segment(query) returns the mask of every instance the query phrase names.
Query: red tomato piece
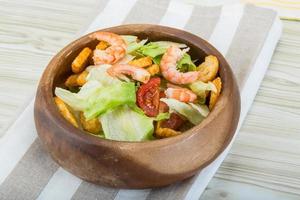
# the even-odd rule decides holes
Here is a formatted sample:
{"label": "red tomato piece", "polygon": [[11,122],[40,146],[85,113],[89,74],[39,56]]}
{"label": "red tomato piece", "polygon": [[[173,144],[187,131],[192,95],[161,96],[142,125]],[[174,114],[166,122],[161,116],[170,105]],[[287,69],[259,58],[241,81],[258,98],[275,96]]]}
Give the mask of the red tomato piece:
{"label": "red tomato piece", "polygon": [[156,77],[153,78],[152,78],[146,83],[141,85],[138,90],[137,93],[137,103],[140,108],[144,111],[146,115],[150,117],[154,117],[158,115],[159,111],[159,105],[160,93],[159,89],[161,81],[160,78]]}
{"label": "red tomato piece", "polygon": [[175,113],[171,113],[170,118],[166,120],[162,121],[161,126],[163,128],[169,128],[174,130],[178,130],[183,124],[184,123],[184,119],[182,119],[179,115]]}
{"label": "red tomato piece", "polygon": [[160,91],[159,96],[161,98],[166,98],[166,95],[164,91]]}

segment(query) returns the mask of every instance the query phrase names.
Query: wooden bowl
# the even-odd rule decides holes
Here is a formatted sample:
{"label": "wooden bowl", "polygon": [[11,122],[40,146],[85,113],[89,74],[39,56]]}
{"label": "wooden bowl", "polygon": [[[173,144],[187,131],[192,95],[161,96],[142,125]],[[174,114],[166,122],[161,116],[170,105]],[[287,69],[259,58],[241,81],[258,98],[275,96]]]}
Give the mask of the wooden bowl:
{"label": "wooden bowl", "polygon": [[136,35],[140,38],[147,38],[151,41],[162,40],[168,40],[187,44],[191,49],[192,57],[204,59],[206,55],[214,55],[218,58],[220,65],[220,75],[223,82],[223,89],[218,101],[210,114],[198,125],[178,136],[158,140],[142,142],[122,142],[98,138],[88,134],[74,127],[61,116],[56,107],[53,98],[55,87],[61,85],[65,79],[71,72],[71,63],[78,53],[86,46],[94,48],[97,42],[86,35],[73,42],[60,51],[49,63],[43,74],[38,87],[35,102],[34,115],[37,132],[45,148],[59,165],[68,171],[84,180],[98,184],[121,188],[144,188],[164,186],[190,177],[213,161],[227,146],[231,140],[237,127],[240,111],[240,98],[238,88],[233,73],[225,59],[214,47],[204,40],[194,35],[184,31],[172,28],[155,25],[135,24],[137,25],[123,25],[102,30],[122,34]]}

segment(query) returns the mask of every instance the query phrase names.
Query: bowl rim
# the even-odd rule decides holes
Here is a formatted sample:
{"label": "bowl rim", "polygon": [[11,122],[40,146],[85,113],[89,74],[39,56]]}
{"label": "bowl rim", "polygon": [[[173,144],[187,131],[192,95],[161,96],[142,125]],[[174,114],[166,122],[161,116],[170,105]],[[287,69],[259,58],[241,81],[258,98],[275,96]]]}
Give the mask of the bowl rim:
{"label": "bowl rim", "polygon": [[[213,52],[218,59],[220,65],[222,62],[224,69],[219,70],[223,85],[221,94],[213,109],[205,119],[200,124],[196,125],[179,135],[172,137],[146,141],[120,141],[102,138],[89,134],[82,130],[73,126],[63,118],[57,109],[53,97],[53,87],[54,76],[52,75],[45,92],[46,96],[44,104],[49,105],[44,108],[49,112],[49,116],[60,129],[67,129],[70,137],[90,145],[103,146],[117,145],[121,148],[129,148],[133,145],[137,148],[146,148],[150,146],[161,147],[182,141],[186,138],[192,137],[195,134],[200,134],[198,130],[204,128],[222,111],[229,101],[229,96],[232,91],[229,92],[230,86],[228,85],[230,81],[224,81],[224,79],[234,79],[231,84],[235,84],[235,78],[230,66],[226,60],[220,52],[208,42],[202,38],[186,31],[175,28],[165,26],[149,24],[126,24],[97,30],[82,36],[68,44],[52,58],[46,68],[40,81],[53,70],[54,61],[60,58],[61,56],[70,54],[72,51],[72,47],[77,45],[92,34],[99,31],[109,31],[113,32],[118,29],[125,28],[131,29],[138,27],[146,27],[153,29],[157,28],[167,34],[172,35],[173,32],[178,33],[183,33],[180,35],[185,37],[185,38],[174,36],[174,37],[188,41],[191,43],[199,43],[199,45],[194,45],[198,48],[203,45],[202,49],[205,53],[208,51]],[[232,133],[227,135],[228,139],[225,139],[223,144],[216,156],[218,156],[228,145],[232,139],[234,133]],[[240,96],[237,86],[238,97]],[[228,70],[228,74],[224,72]],[[206,50],[203,50],[205,46]]]}

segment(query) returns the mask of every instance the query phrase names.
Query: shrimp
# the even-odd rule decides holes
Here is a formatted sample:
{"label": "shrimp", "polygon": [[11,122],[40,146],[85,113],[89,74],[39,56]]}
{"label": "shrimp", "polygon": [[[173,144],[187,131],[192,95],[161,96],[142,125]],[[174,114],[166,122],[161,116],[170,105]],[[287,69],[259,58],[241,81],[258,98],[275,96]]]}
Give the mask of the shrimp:
{"label": "shrimp", "polygon": [[178,100],[182,102],[193,102],[197,99],[197,95],[190,90],[185,88],[181,88],[177,86],[175,87],[170,87],[165,90],[165,93],[168,98],[172,98]]}
{"label": "shrimp", "polygon": [[122,74],[130,75],[133,79],[141,82],[146,83],[149,81],[151,75],[150,74],[146,69],[142,68],[127,64],[116,64],[107,69],[107,73],[112,76],[115,77],[121,77],[124,75]]}
{"label": "shrimp", "polygon": [[95,65],[104,64],[111,64],[115,63],[119,60],[125,56],[127,46],[125,42],[122,38],[122,37],[116,34],[109,32],[95,32],[97,33],[93,33],[90,37],[97,40],[104,41],[110,44],[110,46],[104,50],[98,49],[96,48],[93,53],[93,60]]}
{"label": "shrimp", "polygon": [[161,71],[164,78],[173,83],[178,84],[188,84],[194,82],[198,79],[200,73],[196,71],[183,73],[178,71],[176,67],[177,63],[182,57],[184,52],[180,50],[181,49],[175,46],[172,46],[168,48],[166,52],[163,56],[160,64],[161,66]]}

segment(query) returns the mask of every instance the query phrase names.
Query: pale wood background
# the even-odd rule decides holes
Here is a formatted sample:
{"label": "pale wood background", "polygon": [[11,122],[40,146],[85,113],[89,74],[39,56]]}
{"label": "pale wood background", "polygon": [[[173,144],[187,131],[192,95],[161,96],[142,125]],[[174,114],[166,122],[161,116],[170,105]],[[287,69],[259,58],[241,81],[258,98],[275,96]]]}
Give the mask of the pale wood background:
{"label": "pale wood background", "polygon": [[[300,199],[300,22],[292,21],[283,21],[284,27],[283,34],[272,60],[271,64],[253,105],[237,138],[231,151],[204,193],[201,198],[202,200],[241,199],[246,200],[261,199],[265,200],[272,199]],[[96,0],[79,0],[75,1],[69,0],[0,0],[0,135],[4,134],[7,129],[14,121],[33,96],[40,76],[44,68],[54,54],[74,38],[76,33],[89,21],[90,13],[95,11]]]}

